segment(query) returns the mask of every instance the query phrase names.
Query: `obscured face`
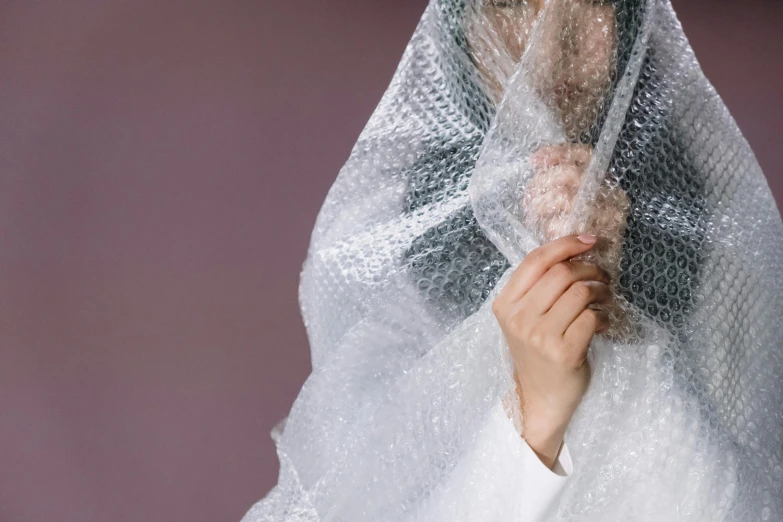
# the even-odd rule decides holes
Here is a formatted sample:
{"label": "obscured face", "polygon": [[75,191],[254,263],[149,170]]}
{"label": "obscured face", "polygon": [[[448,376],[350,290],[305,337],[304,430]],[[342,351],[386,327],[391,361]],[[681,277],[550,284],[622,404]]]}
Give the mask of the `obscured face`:
{"label": "obscured face", "polygon": [[611,83],[611,77],[616,57],[616,23],[614,7],[609,3],[598,3],[591,0],[551,0],[544,10],[544,0],[472,0],[476,3],[467,12],[465,23],[470,56],[483,78],[489,96],[497,103],[501,97],[505,87],[531,42],[534,26],[536,30],[536,49],[527,61],[530,77],[538,94],[560,116],[568,137],[575,141],[593,125]]}

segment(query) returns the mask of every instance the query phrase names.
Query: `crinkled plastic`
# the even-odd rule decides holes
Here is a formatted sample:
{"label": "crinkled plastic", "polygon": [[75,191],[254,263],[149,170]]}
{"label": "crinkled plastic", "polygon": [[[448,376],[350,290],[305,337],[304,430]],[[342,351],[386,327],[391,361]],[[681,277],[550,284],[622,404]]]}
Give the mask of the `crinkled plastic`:
{"label": "crinkled plastic", "polygon": [[[278,485],[249,511],[243,521],[412,521],[424,518],[426,504],[461,459],[494,404],[514,393],[513,364],[489,304],[525,254],[545,241],[570,232],[593,232],[601,238],[592,259],[613,274],[618,303],[610,333],[594,338],[589,354],[593,380],[566,434],[575,470],[549,519],[560,521],[718,521],[783,520],[783,321],[781,219],[757,161],[717,93],[703,75],[668,0],[549,0],[544,8],[523,0],[431,0],[389,87],[329,193],[317,220],[301,279],[300,300],[311,348],[313,370],[275,437],[281,467]],[[500,520],[514,520],[523,508],[511,498],[498,498]],[[515,419],[522,430],[525,421],[516,410]],[[494,463],[484,463],[489,477]]]}

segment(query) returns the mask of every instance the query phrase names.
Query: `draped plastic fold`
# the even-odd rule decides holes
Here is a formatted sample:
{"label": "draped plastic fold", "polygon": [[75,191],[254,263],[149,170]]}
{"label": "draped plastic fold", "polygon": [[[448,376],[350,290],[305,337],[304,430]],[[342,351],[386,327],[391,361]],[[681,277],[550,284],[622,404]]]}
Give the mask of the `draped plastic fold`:
{"label": "draped plastic fold", "polygon": [[[525,1],[431,0],[408,46],[395,76],[327,196],[316,223],[301,278],[300,301],[311,349],[313,369],[285,421],[273,431],[281,466],[278,484],[248,512],[243,521],[419,521],[427,502],[463,456],[493,405],[514,391],[513,364],[489,304],[517,265],[540,242],[570,232],[594,232],[606,241],[593,259],[617,276],[613,285],[620,304],[611,334],[595,337],[590,347],[591,385],[565,436],[576,468],[549,519],[560,521],[656,520],[717,521],[783,520],[783,308],[781,277],[783,238],[780,216],[757,161],[717,93],[702,73],[668,0],[549,0],[542,10]],[[552,194],[563,187],[543,176],[534,159],[540,150],[587,153],[566,206]],[[505,521],[524,509],[511,498],[498,499]],[[515,422],[523,430],[524,419],[515,411]]]}

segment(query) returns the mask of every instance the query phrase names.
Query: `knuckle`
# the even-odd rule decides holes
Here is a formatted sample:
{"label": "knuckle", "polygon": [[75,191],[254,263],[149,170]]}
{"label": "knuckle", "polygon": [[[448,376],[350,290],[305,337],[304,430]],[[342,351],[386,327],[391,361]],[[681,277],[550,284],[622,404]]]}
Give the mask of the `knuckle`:
{"label": "knuckle", "polygon": [[551,271],[554,278],[559,281],[567,280],[571,280],[573,277],[575,269],[571,264],[566,262],[562,262],[552,267]]}
{"label": "knuckle", "polygon": [[578,281],[573,283],[571,287],[571,291],[573,295],[577,300],[582,301],[588,301],[592,298],[593,294],[593,287],[586,282],[582,281]]}
{"label": "knuckle", "polygon": [[521,313],[517,312],[507,317],[505,322],[507,330],[515,337],[524,337],[525,323],[524,317]]}
{"label": "knuckle", "polygon": [[584,345],[576,345],[566,344],[566,345],[563,351],[562,364],[571,369],[576,369],[582,366],[586,360],[587,354],[588,344]]}
{"label": "knuckle", "polygon": [[[527,257],[514,269],[513,277],[517,278],[525,274],[530,268],[530,264],[528,261]],[[506,291],[505,287],[503,291]]]}
{"label": "knuckle", "polygon": [[553,350],[550,356],[553,362],[559,366],[568,368],[572,367],[575,363],[574,358],[570,349],[566,345],[562,345],[557,347],[557,349]]}
{"label": "knuckle", "polygon": [[546,332],[543,327],[539,324],[531,327],[526,333],[526,337],[529,344],[535,349],[540,350],[546,347],[546,340],[547,336]]}
{"label": "knuckle", "polygon": [[528,253],[524,260],[520,265],[519,270],[523,270],[525,266],[526,267],[539,264],[543,261],[544,256],[543,247],[540,247],[535,249]]}
{"label": "knuckle", "polygon": [[500,318],[502,311],[503,306],[502,305],[499,298],[495,298],[492,302],[491,307],[492,311],[496,318],[500,319]]}

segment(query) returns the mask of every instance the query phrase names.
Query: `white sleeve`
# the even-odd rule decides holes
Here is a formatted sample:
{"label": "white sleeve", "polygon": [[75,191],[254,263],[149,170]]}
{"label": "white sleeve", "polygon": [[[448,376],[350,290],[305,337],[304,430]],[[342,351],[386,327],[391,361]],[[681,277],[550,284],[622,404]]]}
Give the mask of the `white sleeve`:
{"label": "white sleeve", "polygon": [[512,432],[509,436],[515,436],[522,449],[518,452],[508,452],[514,457],[516,464],[522,468],[520,491],[520,504],[524,509],[524,517],[518,521],[532,522],[540,520],[548,508],[558,496],[566,484],[573,467],[567,445],[564,441],[554,465],[550,470],[540,459],[524,439],[519,435],[514,426],[501,407],[499,413],[503,418],[498,420],[498,424],[504,424],[506,430]]}
{"label": "white sleeve", "polygon": [[443,486],[430,498],[425,509],[416,519],[431,522],[538,522],[562,491],[568,480],[573,468],[567,444],[563,444],[553,469],[548,468],[519,434],[499,402],[491,411],[483,428],[473,445],[454,469]]}

